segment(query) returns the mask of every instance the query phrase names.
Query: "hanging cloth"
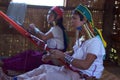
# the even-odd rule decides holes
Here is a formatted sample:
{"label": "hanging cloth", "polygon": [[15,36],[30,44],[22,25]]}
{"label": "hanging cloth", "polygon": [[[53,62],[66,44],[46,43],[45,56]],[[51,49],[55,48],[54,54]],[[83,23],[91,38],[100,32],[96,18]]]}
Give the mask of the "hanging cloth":
{"label": "hanging cloth", "polygon": [[27,5],[24,3],[20,3],[10,2],[9,6],[8,7],[7,13],[6,14],[13,20],[18,24],[21,25],[23,25],[26,11],[27,9]]}

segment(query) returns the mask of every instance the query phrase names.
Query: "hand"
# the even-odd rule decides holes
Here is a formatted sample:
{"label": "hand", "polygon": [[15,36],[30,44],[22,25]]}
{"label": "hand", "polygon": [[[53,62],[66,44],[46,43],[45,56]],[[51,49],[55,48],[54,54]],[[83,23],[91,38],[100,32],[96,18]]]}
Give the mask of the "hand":
{"label": "hand", "polygon": [[28,26],[32,29],[36,28],[35,27],[35,24],[33,23],[32,23]]}
{"label": "hand", "polygon": [[50,54],[48,53],[42,56],[42,61],[47,63],[47,62],[51,60]]}
{"label": "hand", "polygon": [[31,34],[35,34],[35,28],[36,28],[34,23],[31,23],[29,26],[28,30]]}
{"label": "hand", "polygon": [[51,56],[51,58],[62,59],[63,59],[65,55],[62,51],[56,50],[50,50]]}

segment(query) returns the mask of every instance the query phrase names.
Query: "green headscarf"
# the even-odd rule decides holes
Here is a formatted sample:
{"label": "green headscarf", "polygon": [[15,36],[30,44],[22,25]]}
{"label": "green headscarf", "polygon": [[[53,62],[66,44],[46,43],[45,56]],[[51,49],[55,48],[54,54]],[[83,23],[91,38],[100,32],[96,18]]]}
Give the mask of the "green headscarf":
{"label": "green headscarf", "polygon": [[104,47],[108,46],[107,45],[106,41],[103,39],[101,31],[95,27],[94,28],[94,23],[92,17],[92,15],[90,11],[87,7],[80,4],[81,5],[79,5],[74,9],[77,11],[81,13],[88,21],[94,30],[97,34],[98,35],[99,35],[103,43]]}

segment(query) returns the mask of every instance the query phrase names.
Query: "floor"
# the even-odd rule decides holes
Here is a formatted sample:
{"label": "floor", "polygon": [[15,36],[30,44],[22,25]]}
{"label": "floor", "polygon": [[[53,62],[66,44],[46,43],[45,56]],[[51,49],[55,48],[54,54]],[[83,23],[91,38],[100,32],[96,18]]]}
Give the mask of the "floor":
{"label": "floor", "polygon": [[112,73],[118,77],[120,80],[120,66],[119,66],[116,64],[110,61],[104,61],[104,65],[106,70]]}
{"label": "floor", "polygon": [[[120,66],[119,66],[116,64],[110,61],[106,60],[107,61],[104,61],[105,70],[106,70],[111,73],[118,77],[118,79],[113,79],[109,78],[111,79],[106,79],[106,75],[104,75],[104,79],[100,79],[103,80],[120,80]],[[14,72],[13,72],[9,74],[14,74]],[[10,70],[10,72],[11,72],[11,71]],[[109,74],[108,73],[108,75],[109,75]]]}

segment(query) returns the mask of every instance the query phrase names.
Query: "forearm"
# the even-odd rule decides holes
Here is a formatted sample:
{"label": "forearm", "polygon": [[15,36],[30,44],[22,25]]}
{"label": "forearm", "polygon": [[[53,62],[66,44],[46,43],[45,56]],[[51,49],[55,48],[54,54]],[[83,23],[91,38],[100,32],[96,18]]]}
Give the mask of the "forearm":
{"label": "forearm", "polygon": [[45,34],[42,32],[38,32],[36,35],[41,39],[45,41],[47,40]]}
{"label": "forearm", "polygon": [[39,38],[43,40],[43,39],[45,36],[45,35],[42,31],[35,27],[34,30],[36,34]]}
{"label": "forearm", "polygon": [[88,69],[90,65],[89,64],[87,61],[78,59],[74,59],[71,64],[73,66],[77,68],[85,70]]}
{"label": "forearm", "polygon": [[[83,69],[83,70],[88,69],[92,63],[93,60],[95,59],[92,57],[91,58],[86,58],[85,60],[80,60],[80,59],[77,59],[67,54],[57,50],[53,50],[51,53],[53,53],[51,55],[52,58],[60,59],[61,61],[64,61],[64,63],[70,64],[73,65],[75,67],[80,69]],[[92,60],[91,58],[93,58]],[[89,56],[90,57],[90,56]],[[91,59],[91,60],[90,60]]]}
{"label": "forearm", "polygon": [[45,34],[39,29],[35,26],[36,25],[32,23],[32,24],[29,25],[29,31],[34,33],[34,35],[35,35],[41,39],[44,40]]}
{"label": "forearm", "polygon": [[[77,68],[85,70],[89,68],[97,57],[95,57],[97,56],[90,53],[88,53],[85,59],[81,60],[83,59],[79,59],[73,58],[73,60],[69,63],[72,65]],[[71,57],[72,57],[72,56],[71,55]]]}

